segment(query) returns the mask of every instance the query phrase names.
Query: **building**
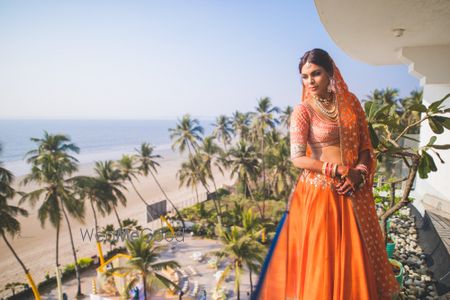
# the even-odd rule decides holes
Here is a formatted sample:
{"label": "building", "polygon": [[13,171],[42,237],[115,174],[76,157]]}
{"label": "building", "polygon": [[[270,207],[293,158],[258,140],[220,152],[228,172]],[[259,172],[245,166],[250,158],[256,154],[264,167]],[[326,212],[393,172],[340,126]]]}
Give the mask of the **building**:
{"label": "building", "polygon": [[[315,4],[322,23],[338,47],[355,59],[373,65],[405,64],[409,66],[409,73],[419,79],[424,92],[423,97],[426,105],[442,98],[450,92],[450,1],[440,0],[419,1],[403,0],[380,0],[376,1],[364,0],[315,0]],[[424,219],[436,213],[445,220],[450,220],[450,151],[442,151],[441,155],[446,164],[436,161],[438,172],[429,174],[429,178],[425,180],[417,179],[416,184],[414,205]],[[450,289],[450,259],[448,255],[450,247],[450,233],[446,236],[441,235],[442,243],[447,249],[446,257],[442,251],[434,260],[434,268],[430,267],[443,285]],[[433,133],[427,123],[423,123],[420,134],[420,144],[427,144]],[[450,144],[450,134],[438,136],[438,144]],[[450,98],[445,101],[446,106],[450,108]]]}

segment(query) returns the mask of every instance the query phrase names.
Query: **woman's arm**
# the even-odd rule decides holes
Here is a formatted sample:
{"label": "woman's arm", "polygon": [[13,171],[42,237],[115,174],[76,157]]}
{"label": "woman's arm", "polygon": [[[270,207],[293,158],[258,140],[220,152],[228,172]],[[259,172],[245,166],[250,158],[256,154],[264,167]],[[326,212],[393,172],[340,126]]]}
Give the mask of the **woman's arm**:
{"label": "woman's arm", "polygon": [[322,172],[322,169],[324,162],[323,162],[319,160],[315,159],[305,156],[300,156],[302,157],[298,157],[291,160],[294,166],[301,169],[306,169],[311,170],[315,172]]}

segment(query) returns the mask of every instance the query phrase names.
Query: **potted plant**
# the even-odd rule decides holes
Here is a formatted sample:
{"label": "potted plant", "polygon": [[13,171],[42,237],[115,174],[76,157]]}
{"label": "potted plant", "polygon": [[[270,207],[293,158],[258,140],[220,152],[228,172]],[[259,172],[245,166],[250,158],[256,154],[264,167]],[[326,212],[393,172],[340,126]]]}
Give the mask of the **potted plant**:
{"label": "potted plant", "polygon": [[386,250],[388,257],[389,258],[393,258],[393,254],[395,249],[396,244],[395,242],[389,234],[388,237],[386,245]]}
{"label": "potted plant", "polygon": [[389,258],[389,260],[391,264],[392,269],[395,275],[395,277],[397,281],[400,285],[400,287],[403,287],[403,280],[404,268],[402,264],[398,261],[394,259]]}
{"label": "potted plant", "polygon": [[[382,226],[381,216],[398,202],[401,198],[395,196],[395,185],[398,181],[391,181],[388,183],[381,184],[381,178],[378,178],[377,183],[377,187],[374,188],[374,197],[377,209],[377,213],[380,219],[380,226]],[[396,244],[390,233],[391,220],[387,218],[386,223],[385,233],[387,237],[386,240],[386,251],[388,255],[388,258],[392,258],[395,248]],[[398,211],[394,213],[394,214],[398,214]]]}
{"label": "potted plant", "polygon": [[[397,103],[393,102],[392,103],[386,102],[381,99],[373,99],[364,103],[364,107],[368,121],[370,137],[375,150],[375,156],[379,161],[385,156],[402,160],[408,169],[408,173],[406,177],[395,182],[391,183],[391,192],[392,205],[380,216],[381,228],[387,244],[388,240],[388,232],[386,224],[389,217],[411,202],[410,194],[417,172],[421,178],[427,178],[429,173],[438,171],[433,156],[429,155],[432,153],[443,163],[443,161],[438,151],[450,149],[450,145],[440,145],[436,143],[438,137],[433,135],[425,145],[416,147],[400,146],[399,139],[412,139],[406,135],[413,131],[417,132],[423,122],[427,121],[432,130],[436,135],[440,135],[450,128],[450,118],[443,116],[450,112],[449,108],[446,109],[443,104],[446,99],[450,97],[449,93],[443,98],[434,102],[427,106],[421,103],[415,103],[400,112]],[[395,201],[395,184],[403,183],[402,195],[399,198],[399,202]],[[394,273],[401,279],[403,270],[397,263],[391,260],[391,263],[398,272]],[[416,118],[405,117],[407,110],[409,113],[414,112],[419,116]]]}

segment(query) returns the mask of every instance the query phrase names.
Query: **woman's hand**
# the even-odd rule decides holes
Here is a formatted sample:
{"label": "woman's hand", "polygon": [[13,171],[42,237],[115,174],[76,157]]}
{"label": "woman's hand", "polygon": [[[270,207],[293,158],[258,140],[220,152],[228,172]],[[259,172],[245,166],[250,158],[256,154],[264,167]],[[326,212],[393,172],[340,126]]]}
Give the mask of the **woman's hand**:
{"label": "woman's hand", "polygon": [[350,195],[354,192],[356,191],[357,187],[361,184],[362,180],[361,171],[356,169],[349,169],[349,171],[346,177],[341,179],[341,180],[336,186],[336,191],[341,195]]}

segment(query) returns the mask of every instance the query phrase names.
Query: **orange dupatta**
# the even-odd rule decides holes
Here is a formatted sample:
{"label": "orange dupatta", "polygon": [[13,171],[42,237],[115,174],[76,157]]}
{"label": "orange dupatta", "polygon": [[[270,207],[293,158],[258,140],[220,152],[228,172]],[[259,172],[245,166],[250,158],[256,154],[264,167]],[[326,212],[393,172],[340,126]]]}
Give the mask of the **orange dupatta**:
{"label": "orange dupatta", "polygon": [[[351,201],[363,242],[368,250],[369,257],[376,280],[377,288],[380,299],[393,296],[398,294],[400,290],[399,284],[396,280],[390,263],[387,256],[384,240],[375,207],[372,188],[374,175],[376,167],[376,161],[374,158],[374,150],[370,138],[366,116],[359,101],[355,95],[350,92],[338,68],[333,61],[333,75],[334,81],[333,88],[336,95],[336,99],[338,107],[338,115],[340,135],[340,144],[341,160],[343,164],[351,167],[355,167],[358,161],[359,153],[365,150],[369,150],[371,159],[369,167],[369,179],[366,185],[348,197]],[[303,84],[302,101],[309,96],[308,91]],[[311,156],[311,151],[308,146],[306,155]]]}

